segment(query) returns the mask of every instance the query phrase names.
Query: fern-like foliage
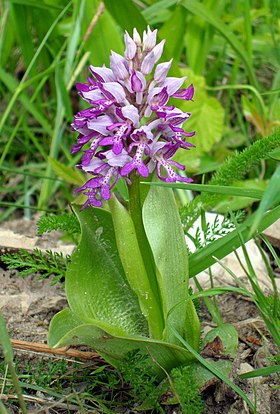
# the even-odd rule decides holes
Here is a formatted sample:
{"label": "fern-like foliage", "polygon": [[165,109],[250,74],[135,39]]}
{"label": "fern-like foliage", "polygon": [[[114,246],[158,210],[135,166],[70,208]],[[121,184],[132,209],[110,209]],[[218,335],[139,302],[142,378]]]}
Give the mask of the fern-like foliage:
{"label": "fern-like foliage", "polygon": [[[225,160],[224,164],[221,166],[208,183],[212,185],[230,185],[235,181],[241,180],[245,175],[248,172],[254,167],[263,159],[267,159],[272,151],[280,146],[280,128],[277,128],[274,133],[267,137],[258,140],[241,152],[234,155]],[[180,213],[181,219],[186,231],[199,216],[201,211],[201,206],[205,210],[211,209],[221,199],[220,195],[205,193],[197,197],[185,206],[181,208]]]}
{"label": "fern-like foliage", "polygon": [[20,249],[19,252],[13,253],[6,253],[1,256],[1,261],[6,264],[8,269],[15,269],[19,271],[18,275],[22,277],[35,273],[39,273],[38,279],[46,278],[52,276],[52,280],[51,285],[55,284],[64,278],[67,264],[70,260],[70,256],[63,257],[62,253],[54,252],[50,250],[43,252],[37,248],[31,253],[24,249]]}
{"label": "fern-like foliage", "polygon": [[181,366],[183,367],[174,368],[171,373],[171,376],[175,390],[180,402],[183,413],[188,414],[200,414],[204,411],[204,406],[200,395],[198,385],[197,387],[192,366]]}
{"label": "fern-like foliage", "polygon": [[78,220],[74,214],[69,214],[65,213],[60,215],[48,215],[42,216],[39,220],[37,224],[38,230],[38,234],[40,235],[44,233],[53,231],[54,230],[59,230],[65,233],[69,236],[75,241],[77,241],[78,236],[80,233],[80,228]]}
{"label": "fern-like foliage", "polygon": [[[213,223],[206,222],[203,230],[199,227],[197,228],[195,236],[193,238],[189,233],[185,233],[192,241],[197,249],[201,249],[210,243],[216,240],[221,237],[225,236],[227,233],[235,228],[231,218],[227,216],[223,217],[223,220],[220,220],[220,216],[216,215]],[[246,214],[242,211],[238,211],[234,213],[232,213],[236,219],[234,221],[238,223],[242,222]]]}

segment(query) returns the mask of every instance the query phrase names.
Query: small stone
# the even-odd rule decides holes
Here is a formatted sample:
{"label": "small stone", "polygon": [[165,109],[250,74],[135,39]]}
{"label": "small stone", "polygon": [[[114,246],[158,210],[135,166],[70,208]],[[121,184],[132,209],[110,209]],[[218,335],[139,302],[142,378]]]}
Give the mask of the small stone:
{"label": "small stone", "polygon": [[271,244],[276,247],[280,248],[280,219],[278,219],[278,220],[265,230],[264,229],[263,233]]}

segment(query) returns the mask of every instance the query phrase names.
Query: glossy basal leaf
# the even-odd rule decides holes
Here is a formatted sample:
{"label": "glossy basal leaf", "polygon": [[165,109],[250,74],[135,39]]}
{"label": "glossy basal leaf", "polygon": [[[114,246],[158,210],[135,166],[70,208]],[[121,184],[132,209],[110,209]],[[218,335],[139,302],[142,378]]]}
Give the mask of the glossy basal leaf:
{"label": "glossy basal leaf", "polygon": [[169,324],[171,324],[196,348],[198,347],[199,337],[199,322],[192,303],[189,299],[188,284],[188,254],[183,231],[173,193],[171,189],[164,189],[160,187],[152,187],[147,196],[143,206],[143,222],[146,234],[151,247],[158,272],[157,276],[159,289],[161,293],[162,303],[164,315],[166,319],[166,329],[164,338],[170,341],[174,340],[173,336],[169,331]]}
{"label": "glossy basal leaf", "polygon": [[136,294],[142,311],[148,323],[149,327],[150,336],[154,338],[162,338],[163,326],[163,319],[160,301],[157,293],[157,286],[152,285],[151,276],[147,272],[140,249],[133,221],[129,213],[123,205],[119,201],[113,194],[110,201],[110,205],[119,255],[126,275],[126,278],[131,288]]}
{"label": "glossy basal leaf", "polygon": [[51,322],[50,327],[48,342],[51,347],[59,348],[59,347],[78,344],[85,344],[97,350],[108,362],[116,367],[120,366],[122,362],[129,352],[139,350],[149,357],[151,365],[155,373],[160,377],[164,377],[166,374],[161,367],[168,371],[177,366],[188,363],[193,360],[192,356],[184,348],[161,341],[143,337],[135,336],[122,336],[116,331],[114,335],[114,327],[96,320],[86,321],[82,321],[67,308],[55,315]]}
{"label": "glossy basal leaf", "polygon": [[81,241],[72,256],[71,262],[67,270],[66,277],[66,291],[69,304],[72,311],[78,318],[85,319],[96,319],[110,324],[127,333],[140,335],[147,334],[147,325],[139,306],[137,298],[128,285],[118,254],[112,220],[110,213],[102,209],[94,208],[90,208],[80,211],[81,206],[73,206],[74,211],[80,221],[81,229]]}

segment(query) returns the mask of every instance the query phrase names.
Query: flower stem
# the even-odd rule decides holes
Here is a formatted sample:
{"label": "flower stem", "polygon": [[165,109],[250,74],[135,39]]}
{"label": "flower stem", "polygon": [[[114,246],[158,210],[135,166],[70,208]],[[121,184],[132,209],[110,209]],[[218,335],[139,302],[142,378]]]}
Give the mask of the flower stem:
{"label": "flower stem", "polygon": [[[146,270],[149,280],[153,294],[158,302],[160,308],[162,309],[162,303],[157,282],[156,273],[156,268],[152,253],[145,231],[143,223],[142,214],[142,202],[141,198],[140,185],[139,181],[140,177],[134,173],[132,173],[130,178],[131,180],[131,184],[129,187],[129,209],[130,215],[134,224],[136,234],[141,253]],[[163,320],[163,312],[162,314],[162,322]]]}

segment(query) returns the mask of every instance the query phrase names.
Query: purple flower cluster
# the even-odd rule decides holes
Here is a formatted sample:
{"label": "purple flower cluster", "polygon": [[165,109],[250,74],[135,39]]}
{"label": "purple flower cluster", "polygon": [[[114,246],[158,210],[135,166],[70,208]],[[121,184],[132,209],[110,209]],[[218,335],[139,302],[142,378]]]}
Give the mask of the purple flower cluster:
{"label": "purple flower cluster", "polygon": [[78,168],[93,176],[82,187],[78,188],[76,192],[82,191],[88,198],[84,206],[92,205],[98,207],[102,207],[102,200],[110,199],[110,191],[119,179],[124,177],[130,185],[129,174],[135,170],[141,177],[146,177],[156,169],[158,177],[165,182],[171,182],[180,181],[189,182],[193,180],[181,176],[173,169],[175,167],[183,171],[186,167],[171,159],[179,148],[188,149],[194,146],[183,138],[193,136],[194,132],[186,133],[181,126],[192,114],[183,112],[174,106],[167,106],[170,97],[186,100],[192,100],[194,92],[193,84],[185,89],[180,89],[186,78],[166,77],[173,61],[161,63],[155,66],[162,54],[165,41],[156,44],[157,30],[151,31],[149,27],[141,39],[135,28],[133,32],[133,38],[126,32],[124,38],[126,48],[123,56],[112,51],[110,58],[110,68],[89,66],[92,77],[88,78],[89,83],[76,85],[80,96],[90,104],[90,108],[84,109],[76,114],[72,125],[73,129],[79,132],[78,141],[72,148],[72,154],[80,151],[84,145],[88,144]]}

